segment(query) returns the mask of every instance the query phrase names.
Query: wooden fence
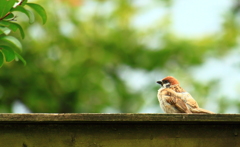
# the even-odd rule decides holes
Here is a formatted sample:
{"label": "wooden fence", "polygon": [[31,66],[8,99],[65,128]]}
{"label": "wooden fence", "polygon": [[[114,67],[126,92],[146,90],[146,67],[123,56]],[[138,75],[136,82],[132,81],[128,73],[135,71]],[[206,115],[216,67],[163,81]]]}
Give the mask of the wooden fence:
{"label": "wooden fence", "polygon": [[216,147],[240,147],[240,115],[236,114],[213,114],[209,115],[205,114],[136,114],[131,113],[117,114],[88,114],[84,113],[74,114],[32,114],[0,114],[0,147]]}

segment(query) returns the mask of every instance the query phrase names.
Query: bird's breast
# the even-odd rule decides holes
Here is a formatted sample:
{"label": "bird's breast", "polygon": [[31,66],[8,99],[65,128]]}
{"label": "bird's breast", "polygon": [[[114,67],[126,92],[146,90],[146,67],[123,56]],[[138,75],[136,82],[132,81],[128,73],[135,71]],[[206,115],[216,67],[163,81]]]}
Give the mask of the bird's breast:
{"label": "bird's breast", "polygon": [[161,95],[163,94],[161,93],[163,89],[162,88],[158,90],[158,95],[157,95],[160,106],[162,110],[166,113],[180,113],[178,110],[166,101],[166,98],[170,96]]}

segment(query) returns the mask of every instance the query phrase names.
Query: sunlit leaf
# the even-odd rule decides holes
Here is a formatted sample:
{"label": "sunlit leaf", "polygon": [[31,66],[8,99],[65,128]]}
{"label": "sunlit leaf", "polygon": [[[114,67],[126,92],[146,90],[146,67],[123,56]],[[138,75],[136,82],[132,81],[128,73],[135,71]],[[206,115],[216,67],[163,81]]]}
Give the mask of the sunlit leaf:
{"label": "sunlit leaf", "polygon": [[1,50],[5,57],[5,60],[8,62],[13,61],[15,58],[15,53],[10,47],[6,46],[0,46]]}
{"label": "sunlit leaf", "polygon": [[41,17],[42,18],[43,24],[45,24],[47,20],[47,15],[45,9],[41,6],[37,4],[31,3],[26,3],[26,5],[27,5],[37,12]]}
{"label": "sunlit leaf", "polygon": [[22,38],[26,37],[25,36],[23,29],[24,28],[20,27],[22,26],[16,23],[14,23],[10,21],[0,21],[0,26],[5,26],[9,28],[10,29],[15,32],[15,30],[16,32],[18,28],[20,32]]}
{"label": "sunlit leaf", "polygon": [[1,68],[4,62],[4,57],[2,52],[0,50],[0,66]]}
{"label": "sunlit leaf", "polygon": [[35,20],[34,14],[30,11],[21,6],[17,6],[17,7],[12,9],[12,13],[14,11],[18,11],[23,13],[27,15],[29,19],[29,23],[33,23]]}
{"label": "sunlit leaf", "polygon": [[22,45],[17,38],[16,38],[12,36],[2,36],[4,37],[0,37],[0,44],[7,44],[13,47],[18,49],[18,50],[22,51]]}
{"label": "sunlit leaf", "polygon": [[0,26],[0,28],[1,32],[2,32],[6,35],[7,35],[12,31],[7,27]]}
{"label": "sunlit leaf", "polygon": [[17,0],[0,0],[0,18],[4,17],[11,9],[13,7]]}
{"label": "sunlit leaf", "polygon": [[18,59],[22,61],[25,66],[26,64],[26,62],[23,57],[19,54],[15,52],[15,54],[17,58],[16,60],[18,60]]}

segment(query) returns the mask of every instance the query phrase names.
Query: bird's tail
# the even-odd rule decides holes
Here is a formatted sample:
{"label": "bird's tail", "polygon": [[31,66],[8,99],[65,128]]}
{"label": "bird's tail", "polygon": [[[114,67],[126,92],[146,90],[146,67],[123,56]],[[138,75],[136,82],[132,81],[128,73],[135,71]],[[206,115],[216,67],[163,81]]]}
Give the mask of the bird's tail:
{"label": "bird's tail", "polygon": [[214,114],[213,112],[200,108],[198,108],[190,110],[193,112],[191,113],[201,113]]}

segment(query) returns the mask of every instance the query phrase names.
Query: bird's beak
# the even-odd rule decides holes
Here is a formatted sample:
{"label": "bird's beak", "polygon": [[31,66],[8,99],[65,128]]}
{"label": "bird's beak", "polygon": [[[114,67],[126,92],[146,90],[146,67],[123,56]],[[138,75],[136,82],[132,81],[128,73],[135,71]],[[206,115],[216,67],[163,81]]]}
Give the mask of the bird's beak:
{"label": "bird's beak", "polygon": [[163,85],[162,81],[157,81],[156,83],[160,84],[162,87]]}

